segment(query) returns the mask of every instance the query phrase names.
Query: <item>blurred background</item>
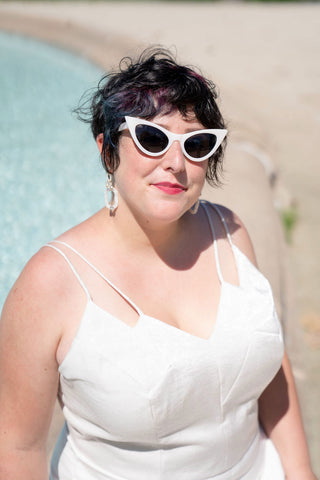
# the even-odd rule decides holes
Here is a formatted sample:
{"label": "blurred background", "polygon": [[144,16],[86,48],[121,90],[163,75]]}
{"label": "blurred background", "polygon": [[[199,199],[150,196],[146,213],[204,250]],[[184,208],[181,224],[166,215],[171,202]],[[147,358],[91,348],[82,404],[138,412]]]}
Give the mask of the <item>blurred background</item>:
{"label": "blurred background", "polygon": [[179,60],[197,67],[217,84],[220,95],[220,106],[227,120],[230,136],[226,158],[225,187],[222,191],[209,191],[208,195],[232,208],[243,218],[253,238],[260,266],[272,283],[282,320],[297,383],[314,467],[320,476],[320,415],[318,406],[320,389],[320,300],[319,289],[320,267],[319,161],[320,141],[320,5],[316,2],[208,1],[90,2],[0,2],[0,193],[1,210],[0,299],[1,305],[23,265],[42,244],[88,216],[103,205],[104,176],[93,140],[87,126],[80,123],[71,112],[83,93],[95,85],[105,70],[110,71],[124,55],[136,55],[145,46],[160,44],[176,52]]}

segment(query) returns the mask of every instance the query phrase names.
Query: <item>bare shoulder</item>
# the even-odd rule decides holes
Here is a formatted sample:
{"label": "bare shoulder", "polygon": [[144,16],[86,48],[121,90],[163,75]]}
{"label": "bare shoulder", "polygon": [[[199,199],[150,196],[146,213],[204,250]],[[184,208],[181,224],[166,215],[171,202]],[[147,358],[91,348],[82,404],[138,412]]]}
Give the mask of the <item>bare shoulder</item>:
{"label": "bare shoulder", "polygon": [[22,303],[35,301],[41,303],[42,298],[44,303],[50,302],[50,298],[55,296],[63,287],[63,271],[58,255],[49,248],[41,248],[27,263],[12,288],[8,298],[10,300],[15,299]]}
{"label": "bare shoulder", "polygon": [[224,206],[219,204],[212,204],[213,210],[215,206],[220,212],[228,230],[231,236],[232,241],[249,259],[255,266],[257,263],[253,245],[248,232],[243,222],[235,212]]}
{"label": "bare shoulder", "polygon": [[61,335],[62,324],[61,319],[61,311],[63,307],[63,300],[68,294],[69,283],[71,272],[63,265],[64,259],[50,248],[41,248],[29,261],[26,265],[10,291],[3,308],[1,323],[10,328],[11,331],[16,330],[20,334],[29,332],[34,339],[40,339],[51,338],[54,343],[58,342]]}
{"label": "bare shoulder", "polygon": [[[54,328],[58,328],[64,315],[60,314],[65,313],[75,296],[83,298],[83,291],[79,288],[79,284],[67,260],[63,256],[61,245],[52,242],[51,246],[45,245],[29,260],[12,288],[4,305],[4,313],[12,309],[16,312],[22,310],[29,314],[33,312],[39,323],[43,317],[49,319],[54,316],[53,321]],[[95,235],[96,224],[95,215],[80,224],[75,226],[58,237],[57,240],[63,241],[81,249],[82,244],[87,245]],[[60,253],[55,250],[60,250]]]}

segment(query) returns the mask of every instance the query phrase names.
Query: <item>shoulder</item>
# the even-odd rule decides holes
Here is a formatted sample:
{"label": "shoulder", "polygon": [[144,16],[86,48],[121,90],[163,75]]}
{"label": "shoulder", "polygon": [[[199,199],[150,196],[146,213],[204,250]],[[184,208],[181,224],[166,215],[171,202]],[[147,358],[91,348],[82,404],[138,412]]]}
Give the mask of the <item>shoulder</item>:
{"label": "shoulder", "polygon": [[208,210],[210,211],[212,222],[213,220],[215,226],[222,236],[226,237],[226,230],[228,231],[231,237],[232,243],[238,247],[249,259],[255,266],[257,263],[253,245],[249,234],[243,222],[235,212],[223,205],[206,202],[210,207]]}
{"label": "shoulder", "polygon": [[[69,260],[69,251],[62,245],[53,241],[41,247],[35,255],[28,261],[15,284],[10,294],[17,295],[18,291],[25,300],[36,301],[45,307],[47,305],[49,310],[52,303],[57,309],[57,298],[63,303],[75,293],[79,292],[79,283],[72,269],[73,259]],[[97,230],[97,213],[93,216],[60,235],[56,240],[73,246],[73,248],[82,252],[95,247],[94,240]]]}
{"label": "shoulder", "polygon": [[51,248],[44,246],[28,261],[14,285],[11,292],[15,294],[19,291],[21,296],[35,298],[44,298],[46,302],[56,295],[59,295],[65,288],[65,284],[68,276],[67,271],[63,266],[65,262],[61,255],[60,255]]}
{"label": "shoulder", "polygon": [[68,283],[72,274],[71,270],[67,268],[63,265],[64,259],[51,248],[41,248],[29,261],[26,265],[10,291],[3,308],[2,319],[13,328],[28,331],[37,338],[41,338],[49,336],[58,338],[61,333],[62,326],[61,313],[67,302],[65,300],[68,293]]}

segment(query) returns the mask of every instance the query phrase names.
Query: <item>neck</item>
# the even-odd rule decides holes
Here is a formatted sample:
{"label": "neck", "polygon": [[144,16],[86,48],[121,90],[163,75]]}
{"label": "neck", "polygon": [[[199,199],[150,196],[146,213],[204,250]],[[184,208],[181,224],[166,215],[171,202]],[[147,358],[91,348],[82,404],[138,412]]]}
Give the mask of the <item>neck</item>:
{"label": "neck", "polygon": [[197,215],[192,215],[188,212],[174,222],[149,222],[145,220],[143,223],[137,221],[133,215],[124,215],[125,211],[117,210],[115,216],[110,216],[109,211],[104,208],[98,214],[100,218],[99,223],[100,238],[105,246],[109,246],[110,251],[117,250],[116,254],[123,258],[129,256],[137,260],[145,263],[156,259],[161,261],[171,268],[178,270],[185,270],[190,268],[196,261],[201,252],[207,248],[212,241],[210,234],[206,235],[199,235],[200,231],[207,227],[207,220],[200,210]]}
{"label": "neck", "polygon": [[173,245],[180,241],[184,229],[185,219],[185,215],[177,220],[170,222],[155,222],[145,218],[141,221],[132,214],[127,214],[123,208],[116,211],[114,215],[110,215],[108,210],[104,209],[104,215],[107,219],[108,223],[112,229],[120,243],[129,250],[140,251],[138,250],[152,249],[156,251],[164,251],[167,249],[171,249]]}

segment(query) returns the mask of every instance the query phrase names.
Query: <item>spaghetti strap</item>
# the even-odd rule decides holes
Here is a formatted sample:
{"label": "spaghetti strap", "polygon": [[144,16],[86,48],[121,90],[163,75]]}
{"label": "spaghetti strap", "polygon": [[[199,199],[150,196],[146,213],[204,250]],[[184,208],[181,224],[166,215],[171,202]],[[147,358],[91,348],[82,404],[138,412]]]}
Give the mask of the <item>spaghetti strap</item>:
{"label": "spaghetti strap", "polygon": [[201,205],[203,205],[210,228],[213,239],[213,244],[215,257],[217,272],[221,285],[224,281],[222,274],[220,265],[219,256],[217,245],[217,241],[213,224],[211,217],[208,211],[207,202],[203,201],[201,201]]}
{"label": "spaghetti strap", "polygon": [[[139,316],[143,315],[143,313],[141,309],[125,294],[114,284],[96,267],[89,261],[79,252],[73,247],[65,242],[57,240],[54,240],[50,243],[57,243],[63,245],[74,253],[80,258],[89,266],[102,278],[103,278],[110,287],[114,290],[137,312]],[[50,246],[49,243],[48,246]],[[54,248],[53,245],[52,248]],[[67,258],[65,255],[64,256]]]}
{"label": "spaghetti strap", "polygon": [[88,301],[91,300],[91,297],[89,292],[87,288],[82,280],[80,276],[71,262],[65,254],[58,248],[54,246],[49,243],[50,244],[45,244],[44,247],[48,247],[53,249],[59,253],[66,261],[67,262],[78,281],[81,286],[85,292],[87,297]]}
{"label": "spaghetti strap", "polygon": [[226,232],[227,238],[231,247],[233,248],[234,246],[227,224],[223,215],[219,207],[215,204],[211,204],[211,205],[218,214],[220,218]]}

